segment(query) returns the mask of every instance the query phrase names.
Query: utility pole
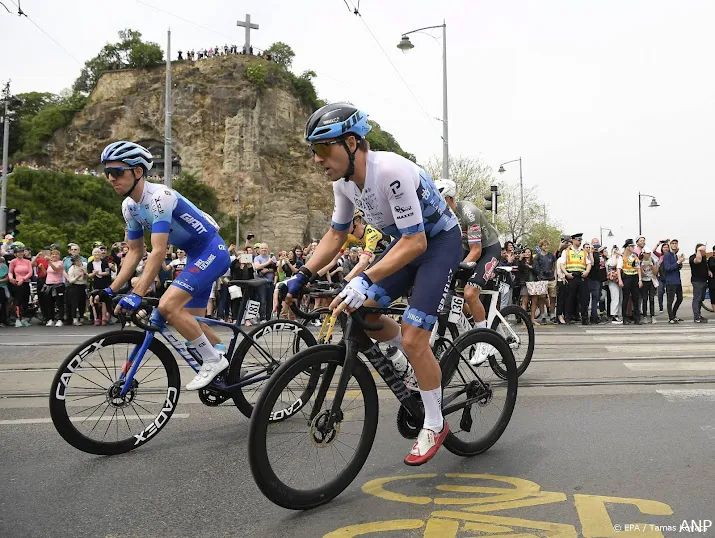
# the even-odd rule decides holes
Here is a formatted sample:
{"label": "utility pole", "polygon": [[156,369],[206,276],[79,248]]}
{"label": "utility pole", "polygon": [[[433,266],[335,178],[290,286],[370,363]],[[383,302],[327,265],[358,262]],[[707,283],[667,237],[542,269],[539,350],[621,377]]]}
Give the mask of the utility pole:
{"label": "utility pole", "polygon": [[166,187],[172,188],[172,158],[171,121],[171,50],[170,46],[171,32],[169,28],[167,35],[166,79],[165,112],[165,135],[164,158],[164,183]]}
{"label": "utility pole", "polygon": [[9,112],[10,90],[10,81],[8,81],[5,86],[3,93],[4,101],[4,122],[3,141],[2,164],[2,186],[0,200],[0,228],[3,238],[6,232],[6,208],[7,180],[9,135]]}
{"label": "utility pole", "polygon": [[236,239],[235,244],[237,249],[240,249],[239,229],[240,221],[240,179],[237,179],[236,203],[236,213],[237,211],[236,218]]}

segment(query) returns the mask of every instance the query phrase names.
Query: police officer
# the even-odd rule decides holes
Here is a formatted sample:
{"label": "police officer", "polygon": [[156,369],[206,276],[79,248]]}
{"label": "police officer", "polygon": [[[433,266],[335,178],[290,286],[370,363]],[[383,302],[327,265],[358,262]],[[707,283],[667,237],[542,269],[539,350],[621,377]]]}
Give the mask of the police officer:
{"label": "police officer", "polygon": [[627,239],[623,247],[624,249],[622,257],[623,263],[621,271],[621,278],[623,285],[622,289],[623,293],[622,312],[624,325],[632,322],[626,318],[628,303],[628,299],[632,298],[633,323],[637,325],[641,325],[639,304],[640,290],[642,287],[642,275],[639,258],[634,252],[634,243],[632,239]]}
{"label": "police officer", "polygon": [[564,250],[559,261],[562,267],[567,283],[566,322],[575,323],[577,316],[577,304],[583,326],[589,324],[588,313],[589,294],[588,285],[585,279],[588,275],[592,266],[591,260],[582,247],[582,233],[578,233],[571,236],[572,245]]}

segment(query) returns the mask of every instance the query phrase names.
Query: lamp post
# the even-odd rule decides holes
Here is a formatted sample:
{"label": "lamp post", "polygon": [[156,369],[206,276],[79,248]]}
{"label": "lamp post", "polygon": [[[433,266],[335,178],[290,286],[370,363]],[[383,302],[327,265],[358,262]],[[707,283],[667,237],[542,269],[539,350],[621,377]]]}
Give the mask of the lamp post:
{"label": "lamp post", "polygon": [[522,236],[525,232],[524,215],[524,205],[523,188],[522,165],[522,161],[521,156],[517,159],[505,162],[501,164],[498,170],[499,173],[504,173],[505,171],[504,165],[508,164],[519,161],[520,179],[520,216]]}
{"label": "lamp post", "polygon": [[647,194],[643,194],[639,192],[638,208],[639,220],[639,236],[642,235],[642,226],[641,203],[642,197],[651,198],[651,202],[648,207],[653,207],[651,208],[659,207],[655,197]]}
{"label": "lamp post", "polygon": [[432,26],[421,28],[404,33],[397,47],[405,53],[415,47],[407,36],[410,34],[430,29],[442,28],[443,61],[443,116],[442,120],[443,126],[443,158],[442,175],[444,179],[449,179],[449,162],[448,139],[448,108],[447,85],[446,27],[446,20],[442,25]]}
{"label": "lamp post", "polygon": [[615,235],[611,232],[613,231],[609,228],[604,227],[600,227],[600,245],[603,246],[603,238],[602,240],[604,230],[608,230],[608,232],[609,232],[607,237],[612,237]]}

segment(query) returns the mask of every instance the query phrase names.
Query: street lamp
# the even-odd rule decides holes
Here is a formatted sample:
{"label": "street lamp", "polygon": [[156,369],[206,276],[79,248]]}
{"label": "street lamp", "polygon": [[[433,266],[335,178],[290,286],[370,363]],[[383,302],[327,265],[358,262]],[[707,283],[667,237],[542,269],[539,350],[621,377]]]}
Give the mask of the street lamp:
{"label": "street lamp", "polygon": [[642,197],[651,198],[651,202],[648,207],[654,208],[659,206],[654,196],[646,194],[639,193],[639,199],[638,203],[639,207],[639,236],[642,235],[642,226],[641,203]]}
{"label": "street lamp", "polygon": [[448,108],[447,85],[447,67],[446,44],[446,20],[442,25],[432,26],[421,28],[403,33],[400,41],[397,47],[405,53],[415,47],[407,36],[414,33],[431,29],[442,28],[443,62],[443,133],[442,137],[443,141],[443,156],[442,177],[449,180],[449,162],[448,139]]}
{"label": "street lamp", "polygon": [[609,232],[607,237],[614,237],[614,234],[613,234],[611,229],[609,228],[604,227],[600,227],[600,245],[603,246],[603,238],[602,240],[603,235],[603,231],[606,230]]}
{"label": "street lamp", "polygon": [[504,165],[508,164],[519,161],[520,177],[520,217],[522,234],[526,233],[525,232],[524,217],[524,204],[523,189],[522,166],[522,161],[521,156],[517,159],[505,162],[501,164],[498,170],[499,173],[504,173],[505,171]]}

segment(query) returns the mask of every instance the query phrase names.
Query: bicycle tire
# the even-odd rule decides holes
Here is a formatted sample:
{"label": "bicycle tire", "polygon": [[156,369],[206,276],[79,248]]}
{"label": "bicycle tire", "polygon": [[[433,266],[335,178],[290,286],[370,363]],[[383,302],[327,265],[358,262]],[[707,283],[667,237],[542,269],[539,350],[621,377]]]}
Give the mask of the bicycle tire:
{"label": "bicycle tire", "polygon": [[[275,364],[265,365],[266,371],[272,373],[276,371],[280,365],[303,348],[299,345],[298,340],[304,342],[306,348],[317,345],[315,338],[307,327],[297,322],[283,319],[264,321],[248,332],[248,336],[241,341],[234,352],[227,376],[227,381],[229,385],[237,384],[241,378],[241,370],[245,360],[253,348],[255,339],[260,338],[262,334],[281,332],[289,327],[294,329],[288,329],[296,335],[292,343],[289,356],[273,357]],[[256,399],[254,397],[268,381],[264,380],[241,387],[232,394],[233,403],[243,415],[250,419],[254,408],[252,401]],[[257,352],[251,356],[255,356],[260,362],[266,359]],[[320,372],[315,372],[315,384]],[[310,394],[306,392],[302,398],[309,398]],[[249,391],[248,396],[245,391]]]}
{"label": "bicycle tire", "polygon": [[[117,344],[141,345],[144,339],[144,332],[129,330],[119,330],[100,334],[86,341],[73,350],[62,363],[54,377],[50,390],[49,404],[51,418],[56,429],[63,439],[79,450],[95,455],[114,455],[128,452],[141,446],[157,435],[163,428],[172,416],[178,402],[181,386],[180,373],[174,356],[162,342],[154,338],[148,348],[160,361],[167,373],[168,387],[166,398],[159,414],[142,430],[121,441],[113,442],[96,441],[85,436],[74,426],[67,409],[65,397],[73,375],[92,352]],[[141,364],[137,374],[143,370]]]}
{"label": "bicycle tire", "polygon": [[715,310],[710,303],[706,303],[706,301],[704,301],[701,303],[701,307],[708,312],[713,313]]}
{"label": "bicycle tire", "polygon": [[[450,431],[444,441],[445,448],[454,454],[465,457],[470,457],[483,453],[496,443],[505,430],[511,418],[516,403],[518,384],[518,378],[513,354],[504,338],[495,331],[484,328],[476,328],[461,334],[454,344],[454,348],[444,355],[440,364],[442,372],[443,402],[449,397],[451,392],[448,387],[459,366],[459,362],[466,359],[463,355],[462,351],[482,342],[486,343],[494,347],[501,356],[505,367],[506,387],[506,399],[497,423],[480,439],[470,442],[458,438],[454,430]],[[462,390],[461,386],[455,390]]]}
{"label": "bicycle tire", "polygon": [[328,483],[316,488],[305,490],[297,489],[282,482],[274,470],[269,457],[267,443],[268,427],[273,426],[279,429],[281,425],[271,421],[270,417],[275,402],[294,377],[310,369],[318,369],[323,364],[343,365],[345,360],[345,347],[334,345],[319,345],[300,352],[282,365],[271,378],[256,404],[256,410],[250,420],[248,444],[248,457],[252,474],[258,487],[268,499],[279,506],[294,510],[305,510],[325,504],[337,496],[351,484],[364,465],[373,444],[378,424],[379,406],[377,390],[374,379],[365,365],[358,357],[355,361],[351,379],[355,379],[362,394],[365,411],[365,421],[355,454],[344,470]]}
{"label": "bicycle tire", "polygon": [[[535,342],[535,335],[534,326],[527,312],[520,307],[513,305],[509,305],[499,310],[501,314],[505,319],[511,314],[513,314],[522,321],[527,330],[529,341],[526,347],[526,355],[521,361],[517,361],[517,373],[519,377],[525,372],[529,365],[533,354]],[[504,379],[503,375],[507,375],[505,371],[495,360],[492,365],[495,369],[495,373]],[[497,330],[501,322],[501,318],[497,317],[492,322],[491,330]],[[508,337],[506,342],[510,344]]]}

